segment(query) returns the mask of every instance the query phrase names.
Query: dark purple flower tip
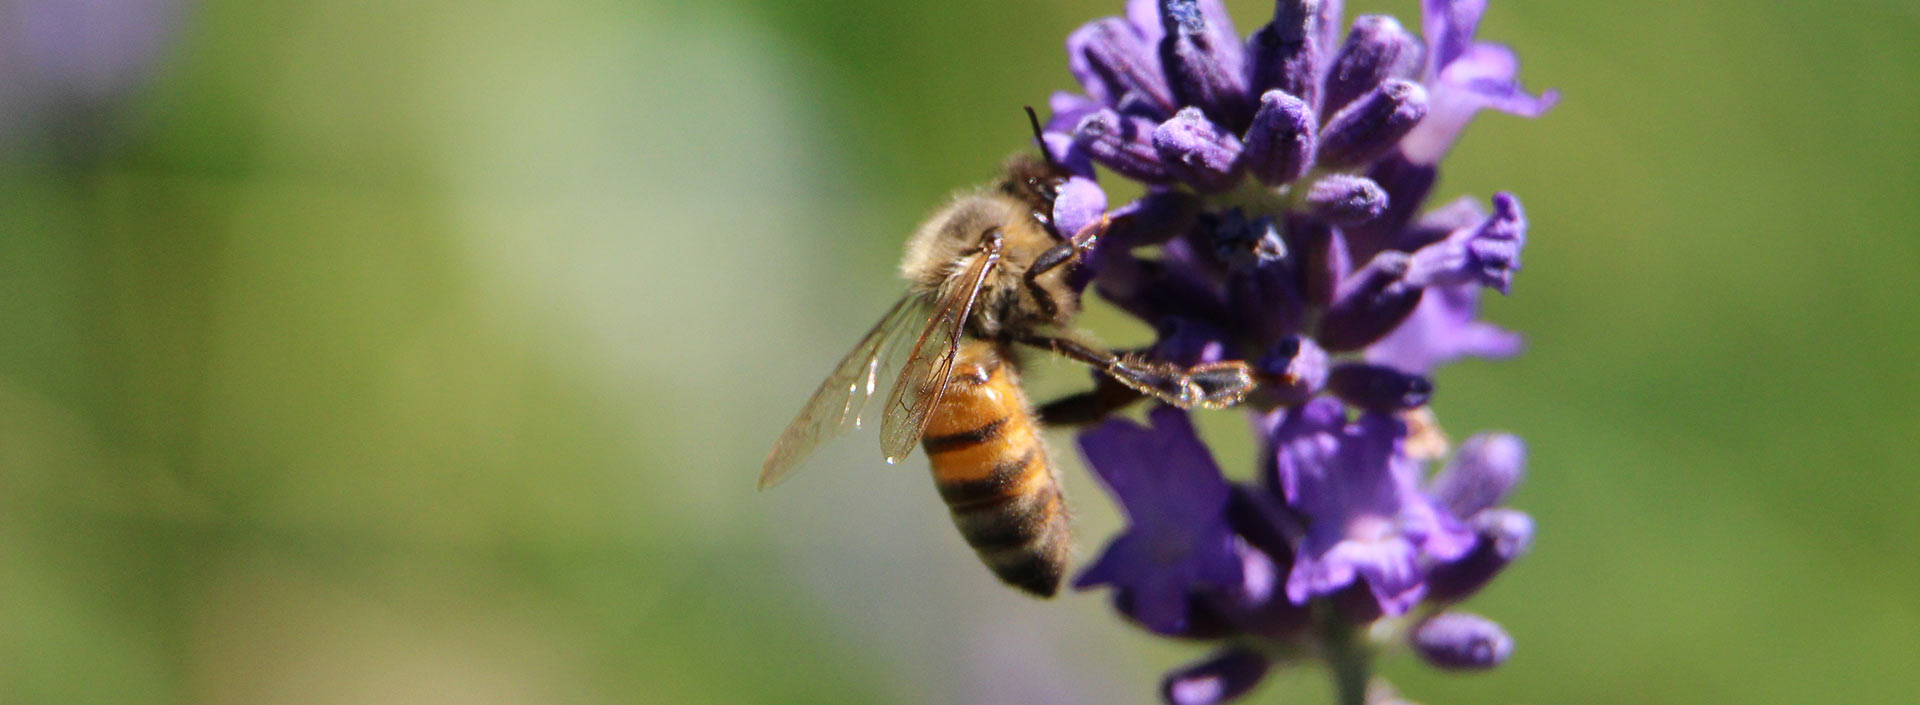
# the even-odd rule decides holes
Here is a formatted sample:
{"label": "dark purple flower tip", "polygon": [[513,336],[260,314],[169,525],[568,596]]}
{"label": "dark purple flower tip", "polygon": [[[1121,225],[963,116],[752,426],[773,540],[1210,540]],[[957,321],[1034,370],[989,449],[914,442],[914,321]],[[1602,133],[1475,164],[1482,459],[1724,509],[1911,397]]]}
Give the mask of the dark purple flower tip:
{"label": "dark purple flower tip", "polygon": [[1332,368],[1327,385],[1328,390],[1347,404],[1363,410],[1385,413],[1417,408],[1426,404],[1430,398],[1433,390],[1432,384],[1426,377],[1403,372],[1387,367],[1356,363],[1342,363]]}
{"label": "dark purple flower tip", "polygon": [[1381,15],[1364,15],[1355,19],[1352,29],[1328,70],[1323,108],[1326,113],[1334,113],[1389,79],[1417,79],[1420,75],[1425,50],[1418,39],[1408,32],[1393,17]]}
{"label": "dark purple flower tip", "polygon": [[1290,252],[1294,253],[1297,285],[1307,303],[1315,307],[1326,307],[1333,301],[1351,266],[1344,239],[1338,231],[1323,221],[1308,217],[1295,217],[1288,220],[1286,236]]}
{"label": "dark purple flower tip", "polygon": [[1496,623],[1478,615],[1463,613],[1444,613],[1425,620],[1412,632],[1411,640],[1417,652],[1428,662],[1437,667],[1450,670],[1486,670],[1497,666],[1509,659],[1514,646],[1512,638]]}
{"label": "dark purple flower tip", "polygon": [[1088,226],[1098,221],[1106,211],[1107,201],[1105,193],[1095,181],[1083,176],[1072,176],[1061,184],[1056,193],[1053,204],[1052,221],[1057,231],[1064,237],[1072,237]]}
{"label": "dark purple flower tip", "polygon": [[1171,98],[1163,78],[1156,49],[1143,38],[1137,28],[1122,18],[1108,17],[1087,23],[1069,35],[1067,41],[1069,68],[1091,98],[1107,105],[1117,105],[1120,98],[1130,92],[1135,92],[1150,100],[1163,112],[1171,111]]}
{"label": "dark purple flower tip", "polygon": [[1317,140],[1315,112],[1301,99],[1280,90],[1271,90],[1261,96],[1259,108],[1246,135],[1246,162],[1253,175],[1269,185],[1279,185],[1292,182],[1304,174],[1312,162],[1312,154]]}
{"label": "dark purple flower tip", "polygon": [[1320,166],[1330,168],[1346,168],[1365,164],[1385,155],[1428,114],[1428,92],[1419,85],[1405,80],[1389,79],[1330,117],[1321,135],[1316,158]]}
{"label": "dark purple flower tip", "polygon": [[1166,169],[1196,190],[1215,193],[1227,191],[1239,180],[1244,168],[1241,159],[1242,143],[1232,134],[1212,122],[1198,108],[1188,107],[1180,110],[1174,117],[1157,127],[1152,134],[1152,143]]}
{"label": "dark purple flower tip", "polygon": [[1429,599],[1444,603],[1457,602],[1475,594],[1507,566],[1527,552],[1534,534],[1534,523],[1528,515],[1516,510],[1497,508],[1478,512],[1470,522],[1475,533],[1475,545],[1461,559],[1433,566],[1428,577]]}
{"label": "dark purple flower tip", "polygon": [[1315,217],[1336,225],[1348,225],[1366,222],[1384,214],[1389,204],[1387,192],[1373,181],[1364,177],[1342,174],[1332,174],[1315,182],[1310,188],[1306,197],[1308,212]]}
{"label": "dark purple flower tip", "polygon": [[1331,42],[1322,38],[1326,5],[1332,5],[1335,22],[1339,13],[1337,0],[1278,0],[1273,20],[1256,31],[1249,39],[1250,85],[1256,95],[1278,90],[1297,97],[1308,105],[1317,104],[1320,95],[1321,73],[1325,49]]}
{"label": "dark purple flower tip", "polygon": [[1150,429],[1117,418],[1079,435],[1079,444],[1087,462],[1124,508],[1129,526],[1074,583],[1081,589],[1107,584],[1128,594],[1128,614],[1148,629],[1165,634],[1181,634],[1191,622],[1191,591],[1231,589],[1242,581],[1241,563],[1233,548],[1233,536],[1226,519],[1229,487],[1183,411],[1164,406],[1149,413]]}
{"label": "dark purple flower tip", "polygon": [[1140,117],[1120,114],[1110,109],[1102,109],[1085,117],[1074,129],[1074,141],[1094,160],[1131,179],[1151,183],[1165,183],[1171,179],[1171,175],[1160,161],[1151,141],[1151,135],[1156,126],[1154,121]]}
{"label": "dark purple flower tip", "polygon": [[1311,339],[1294,336],[1283,340],[1256,360],[1256,368],[1268,379],[1262,380],[1268,391],[1273,392],[1281,404],[1290,406],[1302,404],[1327,386],[1330,374],[1331,362],[1326,352]]}
{"label": "dark purple flower tip", "polygon": [[[1261,260],[1256,259],[1251,267],[1230,268],[1226,276],[1226,301],[1244,343],[1257,347],[1270,346],[1300,332],[1299,326],[1305,315],[1305,303],[1298,289],[1297,279],[1291,262],[1284,258]],[[1284,239],[1268,240],[1263,237],[1260,247],[1286,253]]]}
{"label": "dark purple flower tip", "polygon": [[1237,131],[1245,128],[1251,113],[1244,76],[1244,56],[1224,9],[1217,0],[1162,0],[1159,5],[1165,35],[1160,41],[1158,52],[1173,98],[1178,105],[1201,108],[1207,115]]}
{"label": "dark purple flower tip", "polygon": [[1329,352],[1344,352],[1367,347],[1391,332],[1411,315],[1422,299],[1422,288],[1408,283],[1405,278],[1411,268],[1411,257],[1397,251],[1383,251],[1343,283],[1340,292],[1322,317],[1315,337]]}
{"label": "dark purple flower tip", "polygon": [[1387,210],[1379,217],[1363,223],[1342,228],[1356,261],[1366,261],[1384,249],[1413,249],[1400,246],[1397,241],[1416,214],[1437,180],[1437,169],[1430,165],[1412,164],[1397,150],[1377,160],[1367,172],[1368,177],[1383,188],[1388,196]]}
{"label": "dark purple flower tip", "polygon": [[1470,438],[1463,443],[1450,462],[1429,482],[1429,492],[1456,517],[1466,518],[1499,504],[1523,478],[1527,450],[1522,440],[1515,435],[1503,433],[1483,433]]}
{"label": "dark purple flower tip", "polygon": [[1163,681],[1161,691],[1163,699],[1170,705],[1215,705],[1235,699],[1251,690],[1264,678],[1269,666],[1268,658],[1255,651],[1237,648],[1230,648],[1212,654],[1202,661],[1185,666],[1167,675]]}
{"label": "dark purple flower tip", "polygon": [[1513,274],[1520,267],[1520,254],[1525,242],[1526,223],[1517,198],[1505,192],[1493,196],[1494,211],[1475,227],[1459,229],[1444,239],[1421,248],[1413,254],[1411,270],[1407,276],[1408,281],[1421,286],[1446,286],[1475,283],[1506,293],[1510,291]]}

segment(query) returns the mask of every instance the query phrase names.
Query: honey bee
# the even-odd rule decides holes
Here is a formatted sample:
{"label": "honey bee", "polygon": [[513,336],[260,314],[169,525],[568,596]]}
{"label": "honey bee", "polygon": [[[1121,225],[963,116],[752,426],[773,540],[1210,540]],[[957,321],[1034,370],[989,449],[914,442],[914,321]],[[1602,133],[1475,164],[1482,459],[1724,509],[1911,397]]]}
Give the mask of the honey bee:
{"label": "honey bee", "polygon": [[1253,386],[1253,374],[1242,361],[1184,367],[1114,353],[1088,341],[1070,327],[1081,302],[1067,276],[1114,222],[1104,218],[1074,234],[1058,233],[1048,215],[1067,171],[1051,161],[1016,155],[995,182],[957,198],[930,217],[908,242],[900,273],[910,282],[906,293],[837,365],[776,442],[758,480],[762,489],[780,481],[824,440],[861,425],[861,413],[909,331],[918,331],[885,403],[880,429],[882,451],[889,465],[909,455],[916,442],[925,448],[936,486],[961,534],[987,566],[1006,583],[1042,598],[1055,595],[1066,568],[1071,535],[1058,480],[1033,410],[1018,383],[1016,345],[1046,349],[1102,370],[1135,399],[1150,396],[1180,407],[1221,407],[1239,402]]}

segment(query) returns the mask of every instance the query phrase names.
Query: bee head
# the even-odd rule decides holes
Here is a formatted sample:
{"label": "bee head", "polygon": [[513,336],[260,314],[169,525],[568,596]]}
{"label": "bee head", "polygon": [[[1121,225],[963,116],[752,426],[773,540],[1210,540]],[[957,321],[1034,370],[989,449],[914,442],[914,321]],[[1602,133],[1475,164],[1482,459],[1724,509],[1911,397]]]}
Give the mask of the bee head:
{"label": "bee head", "polygon": [[1032,107],[1028,106],[1026,110],[1036,143],[1040,148],[1039,154],[1019,153],[1008,159],[1003,170],[1004,175],[998,187],[1001,191],[1031,205],[1039,213],[1050,214],[1054,200],[1062,183],[1071,175],[1069,171],[1055,161],[1045,149],[1041,126]]}

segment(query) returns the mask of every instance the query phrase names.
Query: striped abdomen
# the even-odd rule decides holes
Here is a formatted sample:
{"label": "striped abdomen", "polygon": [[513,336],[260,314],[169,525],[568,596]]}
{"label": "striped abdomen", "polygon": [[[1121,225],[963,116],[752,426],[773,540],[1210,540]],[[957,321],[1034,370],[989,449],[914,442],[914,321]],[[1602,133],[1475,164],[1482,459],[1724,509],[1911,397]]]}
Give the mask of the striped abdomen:
{"label": "striped abdomen", "polygon": [[921,440],[931,463],[935,483],[950,508],[956,526],[984,563],[1006,582],[1041,597],[1055,594],[1066,567],[1070,536],[1059,485],[1039,435],[1039,429],[1011,369],[990,343],[969,339],[961,344],[942,399],[931,412]]}

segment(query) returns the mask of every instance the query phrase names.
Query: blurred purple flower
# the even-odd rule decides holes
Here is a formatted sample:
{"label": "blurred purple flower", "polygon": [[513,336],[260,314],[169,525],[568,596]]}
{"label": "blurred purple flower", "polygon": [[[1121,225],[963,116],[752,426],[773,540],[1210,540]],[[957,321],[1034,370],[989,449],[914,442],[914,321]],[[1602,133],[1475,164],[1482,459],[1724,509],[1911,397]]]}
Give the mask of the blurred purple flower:
{"label": "blurred purple flower", "polygon": [[4,55],[8,73],[29,91],[47,100],[97,102],[115,98],[147,78],[173,34],[182,9],[176,0],[19,0],[0,12],[0,55]]}

